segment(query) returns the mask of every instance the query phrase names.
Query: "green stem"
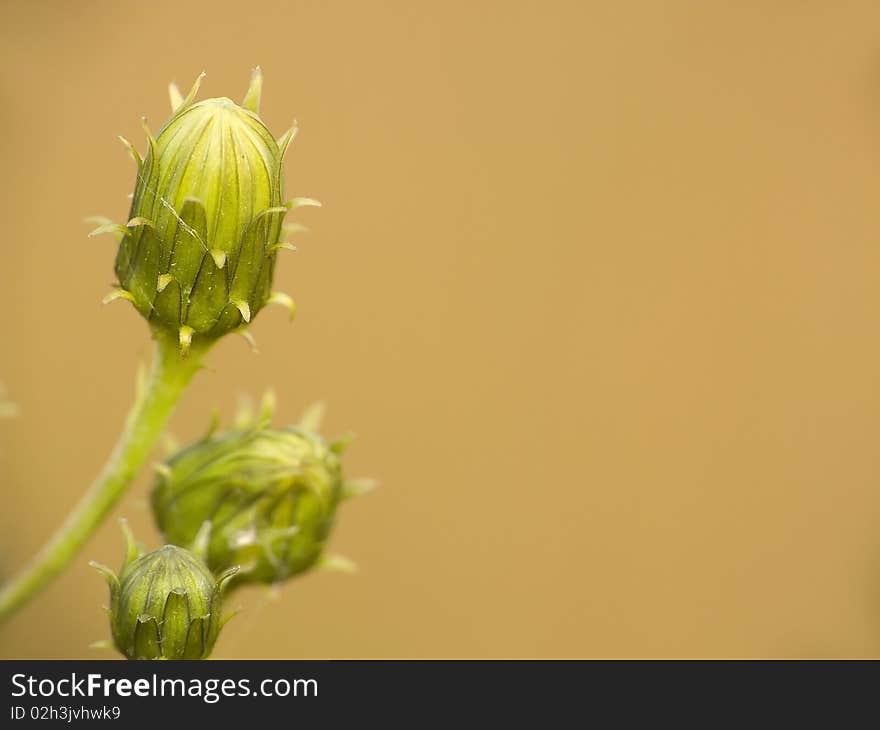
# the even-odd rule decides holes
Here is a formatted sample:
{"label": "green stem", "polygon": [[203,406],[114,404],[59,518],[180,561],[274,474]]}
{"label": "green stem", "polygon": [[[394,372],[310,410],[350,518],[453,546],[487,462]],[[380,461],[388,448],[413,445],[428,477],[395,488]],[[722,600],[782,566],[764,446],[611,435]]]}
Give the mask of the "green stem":
{"label": "green stem", "polygon": [[0,621],[7,618],[41,590],[70,563],[125,491],[145,462],[182,393],[200,367],[209,345],[195,342],[185,358],[179,354],[177,340],[162,332],[156,332],[157,342],[150,379],[145,385],[139,383],[134,404],[127,417],[124,428],[110,457],[100,474],[64,523],[45,546],[19,573],[0,588]]}

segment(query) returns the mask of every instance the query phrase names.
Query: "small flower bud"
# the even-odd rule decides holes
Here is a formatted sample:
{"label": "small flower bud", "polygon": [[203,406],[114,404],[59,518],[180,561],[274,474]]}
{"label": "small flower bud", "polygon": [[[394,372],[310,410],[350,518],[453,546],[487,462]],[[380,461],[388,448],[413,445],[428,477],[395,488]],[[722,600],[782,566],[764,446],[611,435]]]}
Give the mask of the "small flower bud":
{"label": "small flower bud", "polygon": [[109,609],[113,642],[116,648],[129,659],[203,659],[209,655],[225,620],[221,616],[221,594],[224,583],[235,573],[234,569],[216,581],[202,560],[190,551],[170,544],[150,553],[139,555],[130,540],[128,557],[118,577],[107,567],[92,563],[105,577],[110,587],[111,601]]}
{"label": "small flower bud", "polygon": [[238,564],[242,568],[234,583],[274,583],[306,571],[321,559],[339,501],[346,495],[337,445],[329,445],[313,430],[304,425],[273,430],[264,419],[262,423],[242,424],[230,431],[210,435],[176,454],[160,469],[152,493],[152,508],[159,527],[169,542],[189,546],[205,555],[207,564],[216,572]]}
{"label": "small flower bud", "polygon": [[258,115],[262,77],[258,68],[241,107],[226,97],[194,102],[201,76],[185,99],[173,86],[171,94],[174,113],[154,138],[147,129],[148,149],[143,158],[124,140],[139,168],[128,222],[123,226],[104,221],[93,233],[112,233],[121,238],[115,266],[119,287],[104,300],[128,299],[154,327],[171,330],[185,352],[195,338],[214,339],[248,324],[269,301],[291,301],[273,296],[271,289],[277,251],[289,244],[281,243],[283,218],[291,208],[319,204],[307,197],[283,202],[283,156],[296,131],[292,129],[276,141]]}

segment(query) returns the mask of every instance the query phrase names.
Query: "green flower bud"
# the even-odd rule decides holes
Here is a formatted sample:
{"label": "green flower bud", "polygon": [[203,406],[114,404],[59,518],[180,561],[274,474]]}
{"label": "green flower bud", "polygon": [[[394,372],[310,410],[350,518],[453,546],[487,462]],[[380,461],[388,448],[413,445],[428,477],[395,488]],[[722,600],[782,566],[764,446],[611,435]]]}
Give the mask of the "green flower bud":
{"label": "green flower bud", "polygon": [[125,298],[155,327],[172,331],[186,352],[194,338],[214,339],[247,325],[267,303],[275,301],[294,311],[291,297],[271,291],[277,251],[292,245],[281,241],[285,214],[294,207],[320,204],[306,197],[283,202],[283,157],[296,132],[295,126],[276,141],[258,115],[263,76],[257,68],[241,107],[226,97],[194,102],[201,75],[186,98],[171,85],[172,115],[154,139],[147,129],[148,148],[144,159],[124,140],[139,168],[128,223],[123,226],[106,222],[92,233],[110,232],[121,236],[115,267],[119,285],[104,301]]}
{"label": "green flower bud", "polygon": [[152,492],[152,505],[157,524],[169,542],[189,546],[205,555],[207,564],[215,571],[238,565],[242,568],[234,583],[274,583],[302,573],[320,561],[342,568],[344,559],[322,556],[341,499],[369,485],[364,482],[344,482],[339,455],[345,443],[328,444],[314,431],[315,423],[305,419],[299,425],[281,429],[270,428],[265,414],[262,422],[242,423],[228,432],[208,434],[205,438],[175,454],[160,470]]}
{"label": "green flower bud", "polygon": [[223,585],[235,572],[234,568],[216,580],[202,560],[190,551],[171,544],[146,554],[139,554],[128,532],[129,540],[128,556],[118,577],[108,567],[92,563],[105,577],[110,587],[111,599],[109,611],[114,646],[129,659],[203,659],[209,655],[225,620],[221,615]]}

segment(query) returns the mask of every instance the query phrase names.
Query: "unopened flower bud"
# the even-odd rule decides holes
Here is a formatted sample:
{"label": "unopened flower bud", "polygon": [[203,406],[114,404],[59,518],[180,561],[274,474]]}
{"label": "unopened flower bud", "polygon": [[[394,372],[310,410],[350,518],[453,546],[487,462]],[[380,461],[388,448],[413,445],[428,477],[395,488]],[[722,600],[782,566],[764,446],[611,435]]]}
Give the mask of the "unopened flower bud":
{"label": "unopened flower bud", "polygon": [[215,571],[241,565],[235,584],[249,582],[274,583],[306,571],[320,560],[330,562],[323,553],[340,500],[366,486],[365,482],[344,482],[339,456],[343,443],[327,444],[307,423],[280,429],[270,428],[266,420],[211,435],[173,455],[159,471],[152,493],[152,506],[156,522],[168,541],[192,547],[205,555],[207,564]]}
{"label": "unopened flower bud", "polygon": [[221,614],[223,584],[235,573],[233,569],[216,580],[202,560],[187,549],[170,545],[140,556],[130,539],[128,557],[118,577],[108,567],[92,563],[105,577],[110,587],[111,598],[109,612],[114,646],[129,659],[203,659],[209,655],[225,620]]}
{"label": "unopened flower bud", "polygon": [[195,338],[214,339],[247,325],[266,304],[274,300],[294,311],[291,297],[271,290],[277,251],[292,245],[282,241],[283,221],[288,210],[303,205],[319,205],[315,200],[300,198],[284,202],[282,158],[296,131],[294,127],[276,141],[258,115],[262,77],[257,68],[242,106],[225,97],[194,102],[201,76],[185,99],[171,86],[173,113],[154,139],[147,129],[148,147],[143,158],[126,142],[139,168],[128,222],[124,226],[106,222],[92,233],[114,233],[121,238],[115,268],[119,285],[105,300],[125,298],[155,327],[172,331],[185,352]]}

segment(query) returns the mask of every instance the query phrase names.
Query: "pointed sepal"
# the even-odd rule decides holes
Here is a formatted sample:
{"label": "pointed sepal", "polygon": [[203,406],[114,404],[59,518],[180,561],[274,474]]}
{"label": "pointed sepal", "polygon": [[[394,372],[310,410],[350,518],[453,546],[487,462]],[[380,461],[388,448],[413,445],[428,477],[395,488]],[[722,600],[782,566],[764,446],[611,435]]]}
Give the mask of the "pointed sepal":
{"label": "pointed sepal", "polygon": [[330,572],[338,572],[350,574],[357,572],[357,566],[355,562],[344,556],[337,554],[323,554],[318,559],[316,563],[316,568]]}
{"label": "pointed sepal", "polygon": [[277,398],[273,389],[268,388],[264,393],[261,399],[259,411],[259,426],[264,428],[270,425],[277,409]]}
{"label": "pointed sepal", "polygon": [[342,487],[340,498],[344,500],[365,494],[373,490],[377,485],[377,480],[369,478],[360,478],[358,479],[352,479],[345,482]]}
{"label": "pointed sepal", "polygon": [[282,231],[287,235],[293,236],[302,233],[309,233],[309,228],[299,223],[293,222],[282,224]]}
{"label": "pointed sepal", "polygon": [[140,173],[143,169],[144,160],[128,139],[119,134],[118,138],[136,163]]}
{"label": "pointed sepal", "polygon": [[294,320],[297,310],[296,305],[293,299],[288,294],[281,292],[273,292],[269,297],[267,301],[268,304],[273,304],[282,306],[288,310],[290,320]]}
{"label": "pointed sepal", "polygon": [[238,310],[240,312],[241,316],[245,323],[249,323],[251,318],[251,311],[248,302],[243,300],[235,301],[232,302]]}
{"label": "pointed sepal", "polygon": [[216,589],[218,593],[222,593],[230,581],[238,574],[241,569],[241,567],[237,565],[226,569],[217,578]]}
{"label": "pointed sepal", "polygon": [[177,113],[188,107],[193,103],[198,92],[202,81],[206,74],[203,70],[195,80],[189,92],[184,99],[177,85],[173,82],[168,85],[169,96],[172,112]]}
{"label": "pointed sepal", "polygon": [[241,328],[235,331],[243,338],[248,345],[250,349],[253,354],[259,354],[259,352],[256,341],[254,337],[251,332],[244,328]]}
{"label": "pointed sepal", "polygon": [[97,561],[91,561],[87,564],[101,574],[109,586],[111,593],[111,599],[118,591],[120,586],[119,579],[115,572],[107,566]]}
{"label": "pointed sepal", "polygon": [[227,255],[225,251],[216,248],[210,250],[210,254],[215,264],[218,269],[223,269],[226,264],[227,260]]}
{"label": "pointed sepal", "polygon": [[165,274],[160,274],[157,280],[157,292],[160,293],[173,281],[173,275],[167,273]]}
{"label": "pointed sepal", "polygon": [[205,520],[202,524],[193,541],[191,549],[194,553],[204,560],[207,557],[213,523],[209,520]]}
{"label": "pointed sepal", "polygon": [[137,216],[130,219],[126,224],[126,228],[130,229],[145,226],[152,228],[155,228],[155,223],[151,220],[147,218],[139,216]]}
{"label": "pointed sepal", "polygon": [[124,538],[126,546],[126,552],[124,564],[126,565],[137,559],[142,553],[142,552],[126,519],[120,519],[120,525]]}
{"label": "pointed sepal", "polygon": [[179,88],[175,82],[170,82],[168,86],[169,100],[172,112],[176,112],[184,103],[184,98]]}
{"label": "pointed sepal", "polygon": [[166,599],[161,623],[162,635],[162,656],[166,659],[182,659],[185,653],[190,621],[189,608],[186,591],[182,588],[177,588],[170,591]]}
{"label": "pointed sepal", "polygon": [[184,325],[179,328],[178,334],[179,344],[179,351],[182,356],[186,356],[190,349],[194,332],[193,328],[186,325]]}
{"label": "pointed sepal", "polygon": [[326,407],[324,403],[319,401],[314,403],[307,408],[298,421],[298,425],[301,429],[315,433],[319,431],[322,422],[326,411]]}
{"label": "pointed sepal", "polygon": [[103,221],[97,227],[88,233],[88,237],[91,238],[105,234],[113,234],[119,241],[129,232],[127,227],[117,223],[112,222],[107,219],[100,219],[96,217],[85,220],[89,222]]}
{"label": "pointed sepal", "polygon": [[295,120],[293,124],[277,141],[281,160],[283,160],[288,148],[298,134],[299,130],[298,124]]}
{"label": "pointed sepal", "polygon": [[120,288],[115,288],[102,298],[102,303],[107,304],[117,300],[122,299],[132,302],[134,302],[134,298],[130,291]]}
{"label": "pointed sepal", "polygon": [[263,79],[261,68],[257,66],[252,73],[249,85],[241,106],[246,109],[256,114],[259,114],[260,108]]}
{"label": "pointed sepal", "polygon": [[293,244],[287,241],[282,241],[270,247],[270,251],[276,252],[280,250],[285,250],[293,252],[297,252],[297,247]]}
{"label": "pointed sepal", "polygon": [[328,446],[329,450],[338,456],[341,456],[351,445],[355,439],[355,435],[352,433],[347,433],[335,438]]}
{"label": "pointed sepal", "polygon": [[193,660],[202,659],[205,653],[206,634],[207,628],[205,619],[201,616],[191,621],[188,628],[183,658]]}
{"label": "pointed sepal", "polygon": [[133,640],[133,654],[135,659],[152,659],[161,656],[161,646],[159,628],[157,620],[153,617],[148,615],[142,615],[137,618]]}
{"label": "pointed sepal", "polygon": [[285,205],[289,211],[300,207],[322,207],[322,203],[316,199],[305,197],[296,197],[286,202]]}

